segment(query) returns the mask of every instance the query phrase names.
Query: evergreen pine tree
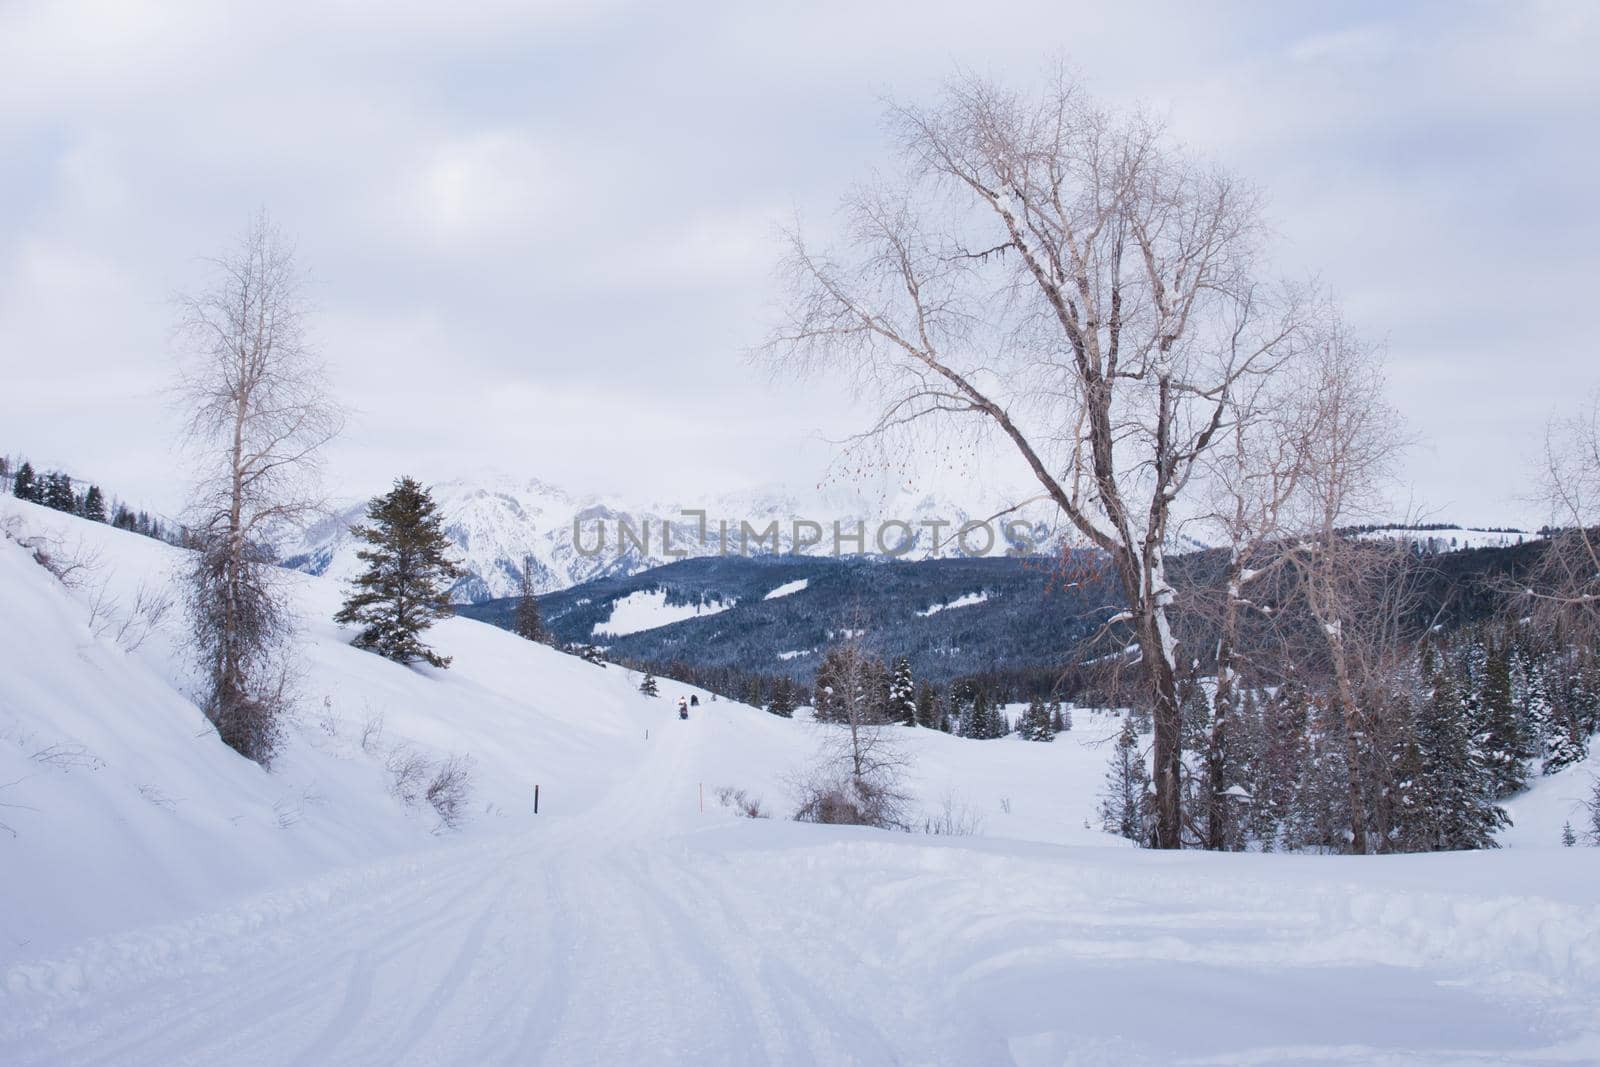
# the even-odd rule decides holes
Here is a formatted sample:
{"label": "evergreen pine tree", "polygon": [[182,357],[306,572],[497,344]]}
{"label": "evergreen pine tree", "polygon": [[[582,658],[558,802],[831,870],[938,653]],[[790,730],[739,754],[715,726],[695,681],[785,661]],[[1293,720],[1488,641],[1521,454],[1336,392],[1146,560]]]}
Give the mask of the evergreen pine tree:
{"label": "evergreen pine tree", "polygon": [[796,707],[796,700],[793,681],[786,676],[780,676],[773,685],[767,708],[770,713],[785,718],[791,718]]}
{"label": "evergreen pine tree", "polygon": [[[1042,700],[1034,699],[1019,721],[1017,733],[1025,740],[1041,742],[1053,742],[1056,731],[1056,724],[1052,720],[1052,714]],[[1054,717],[1059,718],[1059,710]]]}
{"label": "evergreen pine tree", "polygon": [[34,470],[29,462],[23,461],[17,470],[13,480],[13,495],[17,498],[25,501],[38,502],[40,486],[36,479]]}
{"label": "evergreen pine tree", "polygon": [[523,557],[523,563],[519,576],[518,594],[513,611],[513,631],[526,640],[548,644],[549,636],[545,629],[536,597],[534,578],[536,561],[530,553]]}
{"label": "evergreen pine tree", "polygon": [[77,509],[77,502],[72,489],[71,477],[62,472],[53,472],[46,476],[42,503],[53,509],[68,513],[75,513]]}
{"label": "evergreen pine tree", "polygon": [[1108,832],[1117,834],[1143,845],[1147,843],[1150,835],[1149,802],[1150,777],[1140,745],[1135,725],[1130,717],[1125,718],[1113,748],[1100,809],[1103,828]]}
{"label": "evergreen pine tree", "polygon": [[1563,846],[1568,847],[1572,847],[1576,845],[1576,835],[1569,819],[1564,825],[1561,838]]}
{"label": "evergreen pine tree", "polygon": [[937,694],[931,683],[923,682],[918,686],[915,703],[915,717],[917,724],[925,728],[938,729],[940,725]]}
{"label": "evergreen pine tree", "polygon": [[658,696],[658,683],[656,678],[651,672],[647,670],[644,675],[637,690],[642,694],[649,697],[654,697]]}
{"label": "evergreen pine tree", "polygon": [[1510,642],[1508,638],[1488,647],[1485,660],[1479,709],[1480,720],[1479,731],[1481,748],[1490,778],[1493,797],[1502,800],[1526,788],[1526,759],[1532,754],[1527,743],[1519,710],[1514,702],[1512,690]]}
{"label": "evergreen pine tree", "polygon": [[1434,673],[1432,702],[1416,717],[1413,757],[1408,758],[1405,777],[1410,783],[1405,801],[1413,821],[1405,836],[1413,850],[1432,851],[1497,847],[1492,832],[1508,823],[1504,811],[1494,804],[1492,778],[1473,745],[1467,708],[1459,690],[1459,665],[1454,671],[1447,660]]}
{"label": "evergreen pine tree", "polygon": [[917,726],[917,706],[911,665],[907,657],[901,656],[894,660],[888,687],[886,716],[887,721],[903,723],[908,726]]}
{"label": "evergreen pine tree", "polygon": [[1004,732],[998,710],[992,709],[986,691],[980,688],[975,690],[971,710],[963,719],[962,736],[972,739],[992,739],[1002,736]]}
{"label": "evergreen pine tree", "polygon": [[429,492],[409,476],[400,478],[388,494],[370,500],[367,516],[370,524],[352,531],[370,546],[356,553],[367,565],[366,571],[354,580],[351,594],[335,618],[337,622],[363,626],[353,644],[405,665],[419,659],[439,668],[447,667],[450,659],[439,655],[421,642],[421,634],[437,620],[454,614],[449,601],[449,581],[464,573],[447,555],[450,544],[441,527],[441,518]]}
{"label": "evergreen pine tree", "polygon": [[1590,838],[1593,843],[1600,845],[1600,778],[1597,778],[1593,785],[1590,797],[1586,804],[1588,811],[1590,825],[1589,830]]}
{"label": "evergreen pine tree", "polygon": [[98,485],[91,485],[85,494],[82,512],[83,517],[90,520],[103,523],[107,521],[106,507],[103,495]]}
{"label": "evergreen pine tree", "polygon": [[1206,689],[1195,679],[1190,679],[1182,688],[1180,695],[1181,732],[1183,750],[1187,752],[1204,753],[1210,745],[1211,708]]}

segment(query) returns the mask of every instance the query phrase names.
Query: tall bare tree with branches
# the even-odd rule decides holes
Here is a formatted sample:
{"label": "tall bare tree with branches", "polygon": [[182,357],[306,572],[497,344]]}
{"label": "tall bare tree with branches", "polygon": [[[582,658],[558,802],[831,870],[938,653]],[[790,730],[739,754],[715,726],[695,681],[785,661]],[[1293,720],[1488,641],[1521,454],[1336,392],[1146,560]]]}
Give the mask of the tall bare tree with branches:
{"label": "tall bare tree with branches", "polygon": [[1240,704],[1243,669],[1252,656],[1263,651],[1260,631],[1270,631],[1279,614],[1270,596],[1264,603],[1255,590],[1278,588],[1273,583],[1290,559],[1282,551],[1307,454],[1307,412],[1293,402],[1293,374],[1282,374],[1255,379],[1242,393],[1217,446],[1205,458],[1205,481],[1209,503],[1196,519],[1205,540],[1226,552],[1219,581],[1202,581],[1185,603],[1210,623],[1216,632],[1215,673],[1211,725],[1202,762],[1204,810],[1195,820],[1206,849],[1218,850],[1229,847],[1230,808],[1228,770],[1235,716]]}
{"label": "tall bare tree with branches", "polygon": [[906,160],[904,176],[860,187],[847,198],[844,246],[824,255],[793,233],[786,268],[791,299],[787,314],[762,350],[780,365],[801,370],[843,367],[884,400],[880,415],[865,437],[881,438],[933,417],[969,417],[1007,442],[1079,536],[1107,556],[1120,581],[1155,715],[1156,844],[1180,848],[1180,714],[1165,556],[1176,504],[1198,473],[1203,457],[1222,440],[1251,379],[1275,370],[1301,333],[1302,306],[1291,291],[1261,282],[1256,264],[1261,225],[1257,194],[1237,179],[1178,151],[1151,120],[1109,112],[1089,99],[1066,72],[1057,72],[1038,93],[1024,95],[972,76],[953,81],[935,108],[893,107],[889,115]]}
{"label": "tall bare tree with branches", "polygon": [[223,740],[248,758],[269,764],[279,739],[290,674],[286,653],[294,622],[266,548],[274,534],[310,519],[321,507],[317,491],[321,450],[341,430],[343,414],[329,398],[322,364],[307,336],[308,305],[291,246],[263,211],[231,252],[210,262],[212,280],[201,292],[181,297],[178,333],[182,348],[177,398],[185,419],[185,440],[200,468],[186,518],[199,548],[189,575],[187,602],[195,649],[204,677],[203,707]]}
{"label": "tall bare tree with branches", "polygon": [[1363,789],[1362,742],[1370,728],[1362,697],[1366,679],[1388,650],[1399,646],[1399,634],[1386,631],[1403,623],[1409,584],[1405,545],[1380,546],[1350,537],[1346,528],[1371,516],[1381,507],[1394,463],[1404,444],[1399,418],[1384,400],[1384,380],[1378,348],[1355,337],[1343,323],[1334,319],[1322,331],[1296,390],[1304,416],[1303,456],[1297,481],[1300,512],[1295,521],[1296,536],[1287,558],[1294,563],[1302,605],[1308,613],[1331,676],[1330,703],[1343,720],[1352,852],[1366,852],[1368,816]]}

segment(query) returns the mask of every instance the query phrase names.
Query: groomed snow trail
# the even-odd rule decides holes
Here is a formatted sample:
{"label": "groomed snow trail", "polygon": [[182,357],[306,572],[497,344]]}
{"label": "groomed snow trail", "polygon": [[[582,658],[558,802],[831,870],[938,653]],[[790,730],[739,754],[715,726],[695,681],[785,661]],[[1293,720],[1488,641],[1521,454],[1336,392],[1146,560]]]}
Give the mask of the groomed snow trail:
{"label": "groomed snow trail", "polygon": [[94,941],[64,959],[12,965],[0,990],[0,1062],[17,1067],[47,1064],[884,1064],[1593,1062],[1600,1051],[1590,994],[1600,983],[1600,910],[1532,898],[1489,899],[1403,885],[1369,889],[1349,867],[1324,858],[1160,856],[1116,849],[1071,849],[975,839],[956,841],[696,816],[700,722],[673,723],[656,735],[634,776],[580,816],[549,815],[516,837],[483,839],[341,873],[182,923]]}
{"label": "groomed snow trail", "polygon": [[725,887],[699,871],[672,826],[697,808],[691,753],[699,735],[691,723],[664,731],[637,775],[587,814],[546,822],[516,840],[473,844],[342,874],[185,923],[92,942],[69,959],[11,968],[0,1025],[0,1063],[23,1064],[844,1062],[886,1051],[866,1020],[894,991],[884,975],[852,992],[873,997],[841,1012],[834,991],[810,988],[799,968],[746,928]]}

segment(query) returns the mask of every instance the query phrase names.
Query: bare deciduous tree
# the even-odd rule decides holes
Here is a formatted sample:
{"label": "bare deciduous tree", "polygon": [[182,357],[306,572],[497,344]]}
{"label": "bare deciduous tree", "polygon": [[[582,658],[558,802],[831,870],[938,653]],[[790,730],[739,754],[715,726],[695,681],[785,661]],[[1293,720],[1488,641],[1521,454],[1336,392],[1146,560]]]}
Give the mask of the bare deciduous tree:
{"label": "bare deciduous tree", "polygon": [[188,510],[198,549],[189,577],[187,603],[196,652],[204,673],[203,707],[224,741],[249,758],[268,764],[278,739],[279,722],[287,696],[286,647],[294,626],[265,547],[274,532],[305,522],[321,509],[317,488],[321,450],[342,426],[342,412],[329,400],[321,362],[308,340],[303,277],[282,234],[262,212],[234,251],[210,262],[215,277],[205,291],[180,298],[179,336],[184,348],[177,393],[185,419],[185,440],[196,456],[200,472]]}
{"label": "bare deciduous tree", "polygon": [[1058,73],[1037,95],[1027,96],[969,76],[953,82],[936,108],[895,107],[890,116],[909,163],[903,185],[883,180],[848,197],[846,244],[837,257],[816,252],[795,233],[787,266],[792,296],[790,311],[763,350],[790,368],[843,367],[885,403],[867,437],[881,437],[937,416],[970,417],[1009,444],[1079,536],[1106,555],[1119,580],[1155,711],[1156,843],[1180,848],[1180,713],[1165,555],[1176,502],[1188,490],[1203,457],[1221,440],[1250,379],[1272,372],[1299,338],[1302,309],[1292,292],[1261,283],[1255,261],[1261,227],[1257,195],[1237,180],[1174,149],[1156,123],[1111,113],[1092,103],[1065,73]]}
{"label": "bare deciduous tree", "polygon": [[1288,558],[1294,562],[1302,604],[1311,618],[1331,676],[1330,702],[1343,720],[1352,852],[1366,853],[1367,810],[1363,792],[1362,740],[1369,725],[1362,709],[1363,663],[1376,664],[1385,647],[1395,647],[1399,635],[1379,632],[1403,622],[1402,595],[1394,583],[1404,581],[1404,544],[1397,543],[1388,549],[1350,537],[1345,528],[1372,515],[1380,505],[1396,458],[1404,443],[1397,414],[1386,404],[1379,350],[1356,339],[1341,322],[1334,321],[1323,331],[1297,391],[1306,414],[1303,461],[1298,479],[1300,511],[1295,524],[1297,533]]}
{"label": "bare deciduous tree", "polygon": [[[900,740],[899,723],[883,718],[877,689],[882,678],[871,658],[852,637],[830,651],[833,721],[818,722],[820,755],[808,778],[798,784],[803,800],[797,817],[805,821],[858,824],[897,829],[908,829],[908,799],[901,787],[901,779],[910,762]],[[846,632],[860,633],[860,627]]]}
{"label": "bare deciduous tree", "polygon": [[1204,463],[1211,504],[1198,518],[1212,542],[1226,551],[1220,583],[1202,583],[1192,606],[1216,627],[1215,687],[1212,699],[1212,723],[1203,757],[1205,810],[1201,835],[1207,849],[1226,848],[1230,809],[1228,771],[1233,718],[1240,698],[1240,675],[1248,654],[1243,632],[1247,615],[1263,621],[1272,619],[1275,605],[1259,603],[1252,589],[1267,584],[1288,561],[1280,548],[1306,456],[1307,427],[1300,408],[1288,400],[1293,387],[1280,375],[1253,381],[1230,416],[1230,424]]}
{"label": "bare deciduous tree", "polygon": [[1517,590],[1547,622],[1572,635],[1585,635],[1592,642],[1600,642],[1600,394],[1579,414],[1553,422],[1547,434],[1541,483],[1553,533],[1530,583]]}

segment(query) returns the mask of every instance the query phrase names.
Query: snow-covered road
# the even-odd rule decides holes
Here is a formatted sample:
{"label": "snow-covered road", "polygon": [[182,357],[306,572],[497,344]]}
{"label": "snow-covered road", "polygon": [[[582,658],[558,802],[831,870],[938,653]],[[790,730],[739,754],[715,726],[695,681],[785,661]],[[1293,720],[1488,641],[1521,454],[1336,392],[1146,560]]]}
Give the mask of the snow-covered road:
{"label": "snow-covered road", "polygon": [[[1175,856],[976,839],[938,839],[697,816],[692,788],[701,733],[693,722],[662,731],[632,777],[582,815],[544,817],[533,829],[353,869],[181,923],[95,940],[61,959],[15,963],[0,998],[0,1063],[61,1064],[993,1063],[1594,1062],[1600,1055],[1594,991],[1600,987],[1600,911],[1590,902],[1542,896],[1532,871],[1497,896],[1452,891],[1448,856],[1367,863],[1357,883],[1355,864],[1322,857]],[[1462,865],[1510,857],[1459,856]]]}

